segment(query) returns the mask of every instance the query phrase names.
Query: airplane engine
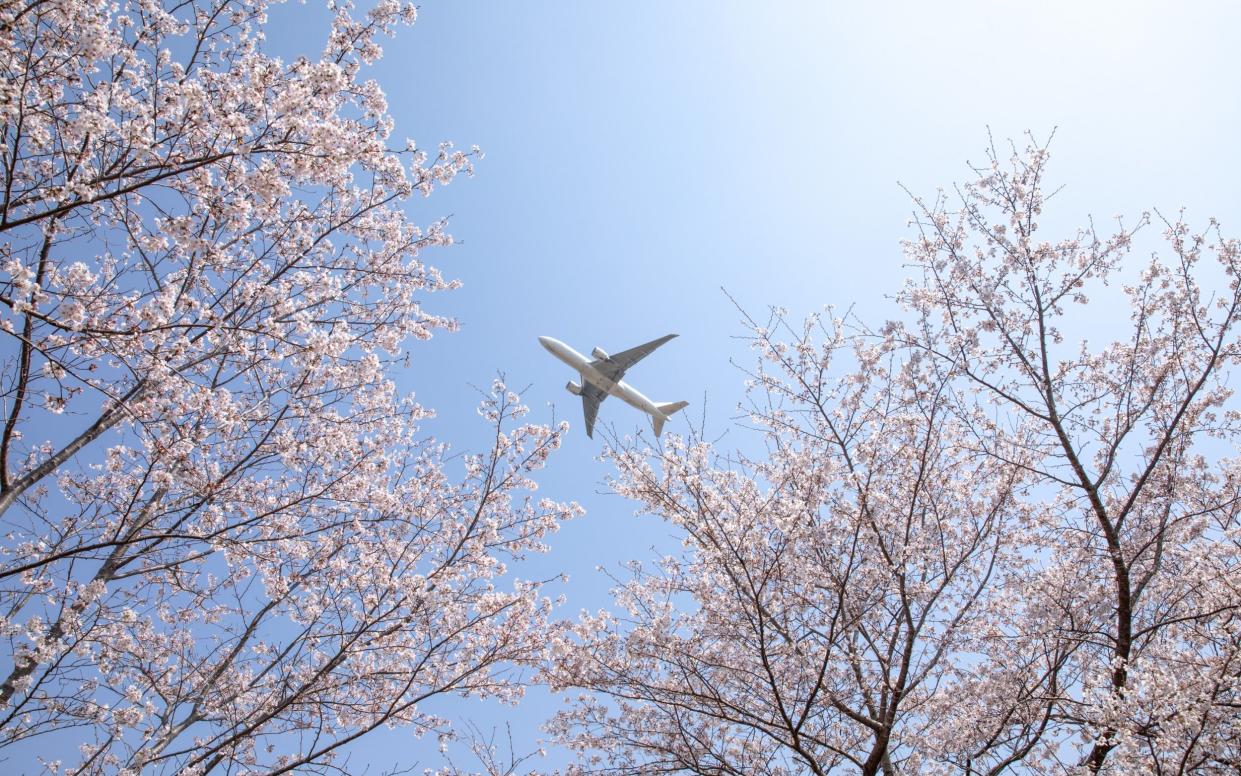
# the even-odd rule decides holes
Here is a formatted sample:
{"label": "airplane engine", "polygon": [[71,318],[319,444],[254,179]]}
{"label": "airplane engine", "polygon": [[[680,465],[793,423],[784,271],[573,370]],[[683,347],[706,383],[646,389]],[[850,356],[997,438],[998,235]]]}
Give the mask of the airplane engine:
{"label": "airplane engine", "polygon": [[574,395],[581,395],[582,391],[582,386],[575,382],[569,381],[565,387],[568,392]]}
{"label": "airplane engine", "polygon": [[597,359],[603,360],[607,360],[609,356],[607,352],[596,346],[592,351],[592,356]]}

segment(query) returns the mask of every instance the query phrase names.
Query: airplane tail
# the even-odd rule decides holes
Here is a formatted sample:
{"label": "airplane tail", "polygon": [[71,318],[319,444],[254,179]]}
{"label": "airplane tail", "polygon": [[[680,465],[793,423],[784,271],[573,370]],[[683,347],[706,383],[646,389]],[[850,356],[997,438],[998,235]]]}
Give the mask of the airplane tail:
{"label": "airplane tail", "polygon": [[656,408],[660,411],[663,417],[652,416],[653,427],[656,437],[660,436],[664,423],[670,416],[688,405],[688,401],[679,401],[677,402],[656,404]]}

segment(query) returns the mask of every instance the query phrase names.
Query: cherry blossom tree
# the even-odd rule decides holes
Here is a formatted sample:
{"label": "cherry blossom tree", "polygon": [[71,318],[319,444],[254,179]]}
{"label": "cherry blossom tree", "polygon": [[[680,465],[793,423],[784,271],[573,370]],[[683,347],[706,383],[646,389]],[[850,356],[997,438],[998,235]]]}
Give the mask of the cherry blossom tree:
{"label": "cherry blossom tree", "polygon": [[[1165,248],[1143,262],[1130,257],[1135,234],[1151,217],[1102,238],[1090,227],[1054,243],[1040,236],[1047,146],[1035,144],[1003,162],[996,151],[955,199],[915,200],[917,235],[904,249],[917,274],[899,296],[909,315],[874,332],[858,321],[812,317],[805,326],[748,321],[760,363],[751,373],[749,419],[762,439],[761,454],[726,453],[698,439],[670,438],[658,451],[621,441],[610,454],[617,467],[615,490],[684,532],[684,550],[615,579],[616,611],[584,615],[562,634],[546,676],[558,689],[579,691],[551,725],[554,735],[583,755],[576,767],[582,773],[1231,773],[1241,766],[1241,546],[1236,407],[1227,381],[1238,357],[1239,242],[1223,237],[1215,223],[1197,233],[1179,220],[1164,221]],[[1116,319],[1091,319],[1087,295],[1111,293],[1130,311]]]}
{"label": "cherry blossom tree", "polygon": [[381,725],[408,725],[417,734],[452,735],[451,725],[428,711],[426,701],[445,692],[514,701],[523,689],[519,666],[539,658],[549,606],[538,582],[508,580],[507,561],[543,549],[542,538],[578,507],[534,498],[531,476],[558,445],[563,429],[527,423],[518,397],[498,382],[481,397],[480,415],[494,430],[488,450],[456,459],[418,428],[431,413],[393,386],[405,344],[456,324],[423,308],[425,295],[456,286],[422,261],[422,250],[452,242],[441,221],[420,229],[407,216],[407,201],[472,170],[473,156],[445,144],[429,155],[410,141],[393,147],[384,94],[362,71],[382,53],[378,41],[415,17],[413,7],[383,0],[361,13],[338,1],[321,56],[284,62],[264,52],[264,0],[111,1],[29,0],[0,6],[3,189],[0,200],[0,337],[4,338],[0,443],[0,639],[0,746],[39,750],[43,735],[59,743],[43,760],[55,772],[167,773],[340,771],[344,746]]}
{"label": "cherry blossom tree", "polygon": [[[917,201],[919,236],[906,244],[906,254],[923,272],[902,296],[918,317],[916,325],[891,328],[889,335],[958,372],[978,406],[996,407],[1026,429],[1033,461],[1029,472],[1048,489],[1035,547],[1043,563],[1024,587],[1006,641],[1054,644],[1061,666],[1020,677],[1013,689],[1046,697],[1049,730],[1070,743],[1082,766],[1091,772],[1232,772],[1241,766],[1241,619],[1241,524],[1238,513],[1238,414],[1228,379],[1238,359],[1241,316],[1241,242],[1224,236],[1214,220],[1198,232],[1179,219],[1141,217],[1134,228],[1119,222],[1113,236],[1100,237],[1092,226],[1055,242],[1041,236],[1047,145],[1035,144],[1003,163],[995,150],[950,210],[948,200]],[[1130,315],[1110,343],[1072,316],[1110,286],[1119,286]],[[1133,234],[1154,220],[1161,222],[1165,246],[1148,260],[1130,258]]]}

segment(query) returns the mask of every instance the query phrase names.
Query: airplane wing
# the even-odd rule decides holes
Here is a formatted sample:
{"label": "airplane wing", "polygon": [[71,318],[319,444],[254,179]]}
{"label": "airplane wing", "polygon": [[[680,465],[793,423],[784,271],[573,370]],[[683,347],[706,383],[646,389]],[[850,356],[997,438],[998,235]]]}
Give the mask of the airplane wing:
{"label": "airplane wing", "polygon": [[587,437],[593,437],[593,429],[600,404],[607,396],[606,392],[583,380],[581,394]]}
{"label": "airplane wing", "polygon": [[678,335],[670,334],[649,342],[612,355],[607,358],[593,361],[591,365],[613,381],[619,381],[626,371],[659,347]]}

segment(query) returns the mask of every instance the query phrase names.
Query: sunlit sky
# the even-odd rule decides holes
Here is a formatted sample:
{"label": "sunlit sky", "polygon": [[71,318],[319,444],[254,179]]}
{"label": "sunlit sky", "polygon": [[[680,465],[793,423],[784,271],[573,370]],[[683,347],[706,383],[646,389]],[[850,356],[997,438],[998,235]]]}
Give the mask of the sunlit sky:
{"label": "sunlit sky", "polygon": [[[400,384],[441,413],[429,430],[461,450],[485,444],[472,385],[485,386],[500,369],[524,394],[538,420],[569,419],[573,431],[543,476],[543,495],[580,501],[589,513],[556,536],[553,554],[517,571],[524,576],[568,571],[566,615],[607,605],[607,581],[594,569],[672,549],[671,531],[606,491],[601,439],[584,437],[579,400],[563,390],[572,374],[537,345],[538,335],[556,336],[584,352],[597,345],[614,352],[673,331],[682,335],[632,371],[626,378],[655,401],[690,400],[687,416],[726,446],[746,444],[745,432],[732,427],[744,375],[729,362],[750,363],[738,312],[721,288],[757,317],[779,304],[796,319],[832,303],[876,324],[897,313],[890,299],[906,274],[899,247],[912,207],[900,184],[921,195],[969,178],[968,161],[983,162],[989,128],[998,141],[1053,132],[1051,183],[1062,186],[1045,223],[1065,226],[1158,208],[1168,214],[1185,205],[1191,223],[1218,216],[1229,234],[1241,233],[1241,88],[1241,4],[1230,2],[892,2],[888,3],[552,2],[494,3],[424,0],[417,25],[402,31],[370,74],[386,88],[398,138],[412,137],[428,148],[447,138],[486,151],[475,175],[410,206],[421,223],[448,214],[459,245],[425,256],[465,287],[429,300],[427,307],[461,320],[461,332],[416,345]],[[354,749],[352,764],[437,766],[436,744],[397,731],[366,739]],[[288,56],[320,50],[324,16],[318,7],[291,5],[272,13],[271,48]],[[519,712],[466,703],[452,710],[473,715],[485,729],[511,721],[519,750],[537,746],[538,724],[557,704],[537,691]],[[599,422],[623,435],[648,427],[636,412],[614,400],[603,404]],[[554,751],[537,768],[565,761]],[[678,417],[668,430],[685,431],[687,419]]]}

